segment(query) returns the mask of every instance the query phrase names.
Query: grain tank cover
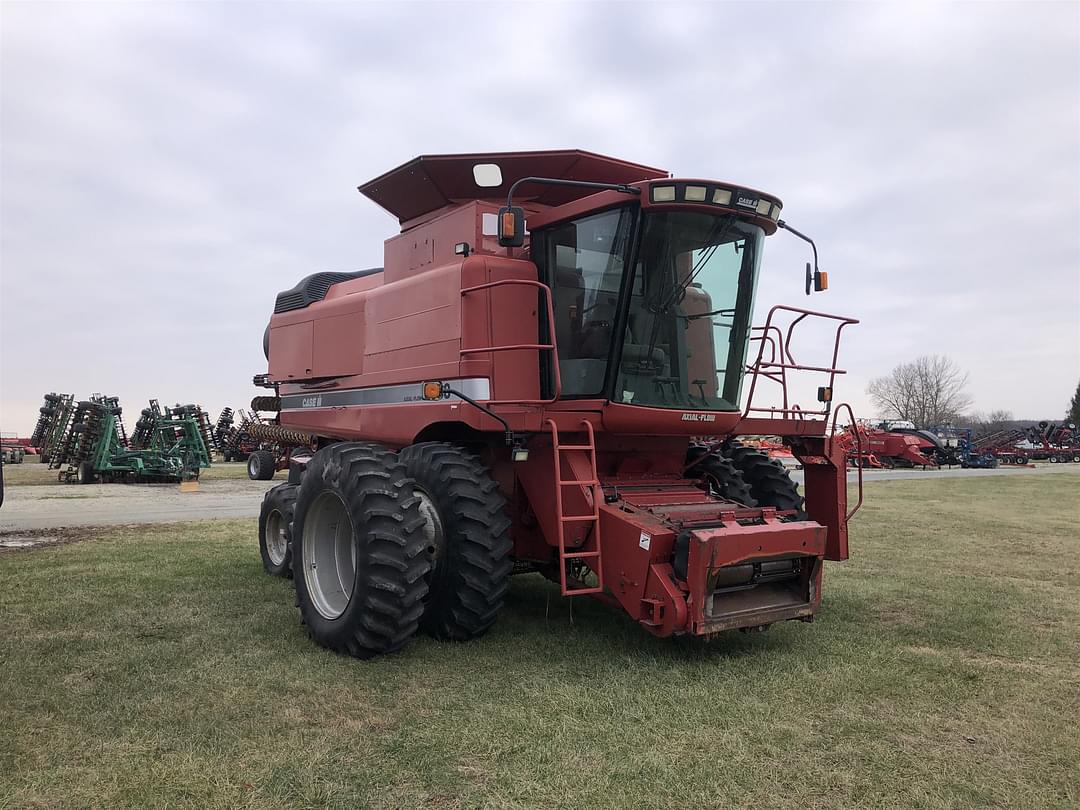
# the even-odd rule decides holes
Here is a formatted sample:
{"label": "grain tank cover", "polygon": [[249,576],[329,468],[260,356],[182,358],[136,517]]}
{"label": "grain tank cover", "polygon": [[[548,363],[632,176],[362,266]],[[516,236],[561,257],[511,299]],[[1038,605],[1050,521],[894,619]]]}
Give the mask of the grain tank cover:
{"label": "grain tank cover", "polygon": [[[609,183],[630,183],[669,176],[667,171],[580,150],[540,151],[420,156],[360,186],[359,191],[404,223],[447,206],[480,199],[505,201],[507,191],[514,182],[524,177],[535,176]],[[589,189],[554,186],[525,185],[514,199],[547,206],[560,205],[596,192]],[[492,164],[499,167],[502,183],[481,188],[474,176],[474,166]]]}

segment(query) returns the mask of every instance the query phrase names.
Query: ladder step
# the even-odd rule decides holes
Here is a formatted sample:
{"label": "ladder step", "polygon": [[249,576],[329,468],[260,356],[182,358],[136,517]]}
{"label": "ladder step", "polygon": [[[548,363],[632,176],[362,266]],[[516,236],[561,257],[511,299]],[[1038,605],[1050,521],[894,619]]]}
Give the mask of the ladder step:
{"label": "ladder step", "polygon": [[600,484],[598,480],[561,480],[557,482],[561,486],[581,485],[586,486],[591,486]]}
{"label": "ladder step", "polygon": [[557,452],[566,450],[577,451],[591,451],[595,448],[591,445],[555,445],[555,449]]}
{"label": "ladder step", "polygon": [[564,595],[570,596],[577,595],[585,595],[597,593],[603,593],[604,589],[601,587],[596,587],[574,588],[567,587],[564,591]]}
{"label": "ladder step", "polygon": [[595,513],[588,515],[582,515],[560,516],[559,519],[562,522],[567,522],[598,521],[599,515]]}
{"label": "ladder step", "polygon": [[562,559],[576,559],[600,557],[600,551],[588,551],[586,552],[569,552],[562,555]]}

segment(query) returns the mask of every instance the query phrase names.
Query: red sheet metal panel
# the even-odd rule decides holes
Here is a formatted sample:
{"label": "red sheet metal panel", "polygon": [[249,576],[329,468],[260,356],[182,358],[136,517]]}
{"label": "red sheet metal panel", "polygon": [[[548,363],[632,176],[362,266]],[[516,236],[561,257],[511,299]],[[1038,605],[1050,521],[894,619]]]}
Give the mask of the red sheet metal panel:
{"label": "red sheet metal panel", "polygon": [[[520,178],[536,176],[610,183],[625,183],[667,177],[667,171],[580,150],[541,151],[420,156],[360,186],[360,192],[395,216],[403,223],[450,205],[477,199],[504,200],[509,187]],[[593,189],[533,185],[523,187],[515,199],[546,205],[560,205],[594,193]],[[500,167],[503,183],[496,188],[482,188],[475,183],[473,168],[477,163],[494,163]]]}

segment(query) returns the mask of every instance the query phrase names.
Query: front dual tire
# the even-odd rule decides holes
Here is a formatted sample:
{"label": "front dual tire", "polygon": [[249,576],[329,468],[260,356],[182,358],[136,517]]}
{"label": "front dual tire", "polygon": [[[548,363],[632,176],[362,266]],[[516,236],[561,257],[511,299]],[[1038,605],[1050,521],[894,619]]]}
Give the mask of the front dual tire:
{"label": "front dual tire", "polygon": [[509,523],[500,489],[475,454],[446,443],[425,443],[407,447],[398,454],[373,444],[343,443],[320,450],[307,466],[296,500],[290,535],[293,574],[302,621],[312,639],[330,649],[365,659],[402,648],[419,628],[435,638],[462,641],[480,636],[493,625],[504,602],[512,569]]}
{"label": "front dual tire", "polygon": [[401,649],[416,632],[423,611],[431,563],[423,530],[425,522],[404,467],[390,450],[371,444],[343,443],[324,448],[310,460],[299,489],[291,533],[294,581],[301,620],[311,638],[324,647],[362,659]]}
{"label": "front dual tire", "polygon": [[510,584],[512,543],[509,537],[510,521],[506,515],[506,504],[498,485],[478,458],[464,449],[447,443],[429,442],[405,447],[398,455],[411,479],[425,520],[424,532],[432,565],[428,578],[429,589],[420,626],[427,634],[440,639],[462,641],[481,636],[490,629],[503,605]]}

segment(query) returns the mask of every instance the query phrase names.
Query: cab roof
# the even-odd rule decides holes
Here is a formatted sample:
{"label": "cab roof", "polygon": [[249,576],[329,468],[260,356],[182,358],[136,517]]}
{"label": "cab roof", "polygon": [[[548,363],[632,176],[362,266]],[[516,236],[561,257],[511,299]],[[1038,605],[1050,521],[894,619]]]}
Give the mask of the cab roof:
{"label": "cab roof", "polygon": [[[420,156],[358,187],[360,192],[404,223],[445,207],[475,200],[505,200],[510,185],[522,178],[532,176],[621,184],[669,177],[667,171],[582,150],[562,150],[438,155]],[[514,199],[544,206],[560,205],[594,193],[593,189],[555,186],[524,185]],[[496,164],[501,171],[502,183],[494,187],[480,187],[474,178],[473,169],[477,164]]]}

